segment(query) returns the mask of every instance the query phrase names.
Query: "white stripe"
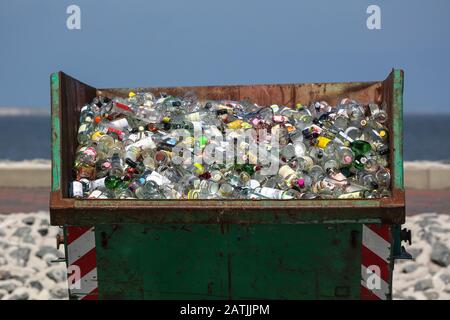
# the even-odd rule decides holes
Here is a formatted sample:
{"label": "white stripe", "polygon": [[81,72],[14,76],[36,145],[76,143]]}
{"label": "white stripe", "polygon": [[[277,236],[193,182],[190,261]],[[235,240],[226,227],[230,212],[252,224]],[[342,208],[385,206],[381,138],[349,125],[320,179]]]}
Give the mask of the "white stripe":
{"label": "white stripe", "polygon": [[83,256],[95,247],[95,235],[94,228],[91,228],[70,244],[69,244],[67,249],[68,251],[68,264],[71,265],[77,260]]}
{"label": "white stripe", "polygon": [[[361,265],[361,285],[363,286],[373,293],[379,298],[383,300],[387,299],[386,295],[389,293],[389,287],[388,283],[383,280],[380,276],[370,270],[368,270],[365,266]],[[368,288],[367,281],[367,280],[369,276],[371,277],[370,282],[370,286],[375,285],[379,283],[379,288]]]}
{"label": "white stripe", "polygon": [[73,289],[69,289],[71,294],[77,296],[80,300],[98,287],[97,273],[97,269],[95,267],[93,270],[88,273],[82,278],[74,284]]}
{"label": "white stripe", "polygon": [[390,251],[390,243],[384,239],[365,225],[363,225],[363,229],[362,242],[363,245],[385,261],[389,263]]}

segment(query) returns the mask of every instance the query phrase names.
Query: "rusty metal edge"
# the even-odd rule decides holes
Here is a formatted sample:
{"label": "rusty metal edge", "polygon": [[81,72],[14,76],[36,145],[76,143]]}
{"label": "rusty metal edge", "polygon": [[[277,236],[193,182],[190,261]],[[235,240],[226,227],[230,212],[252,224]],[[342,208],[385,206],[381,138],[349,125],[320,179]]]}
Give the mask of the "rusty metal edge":
{"label": "rusty metal edge", "polygon": [[[283,223],[304,223],[323,222],[328,220],[357,221],[366,223],[377,220],[383,223],[404,223],[405,213],[404,190],[394,188],[392,198],[384,199],[338,200],[327,200],[269,201],[233,200],[225,201],[215,200],[189,201],[188,207],[185,200],[136,201],[116,200],[77,200],[63,197],[60,189],[53,190],[50,201],[51,225],[79,225],[99,223],[152,223],[156,222],[171,223],[216,223],[220,222],[233,223]],[[369,82],[332,82],[327,84],[350,84],[373,85],[380,81],[371,81]],[[392,75],[393,71],[383,83],[384,85]],[[263,84],[241,86],[265,86]],[[234,87],[237,85],[221,86],[222,87]],[[352,215],[343,214],[344,210]],[[305,83],[313,85],[321,83]],[[286,84],[290,85],[302,85],[300,84]],[[265,84],[269,86],[277,84]],[[125,215],[122,210],[127,211]]]}

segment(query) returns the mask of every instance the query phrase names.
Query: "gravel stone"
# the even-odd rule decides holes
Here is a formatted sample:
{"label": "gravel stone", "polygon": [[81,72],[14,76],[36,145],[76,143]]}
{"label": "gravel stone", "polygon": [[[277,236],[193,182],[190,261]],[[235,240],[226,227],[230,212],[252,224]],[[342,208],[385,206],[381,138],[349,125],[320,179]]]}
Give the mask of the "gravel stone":
{"label": "gravel stone", "polygon": [[427,297],[428,300],[435,300],[439,298],[439,294],[437,292],[433,291],[426,291],[422,293]]}
{"label": "gravel stone", "polygon": [[447,267],[450,263],[450,250],[444,243],[440,242],[436,242],[432,245],[431,260],[431,261],[438,265],[442,267]]}
{"label": "gravel stone", "polygon": [[50,293],[54,298],[59,299],[67,299],[68,297],[68,293],[67,289],[59,288],[52,288],[51,290],[50,288]]}
{"label": "gravel stone", "polygon": [[429,231],[435,233],[433,232],[440,233],[449,233],[450,231],[450,229],[441,227],[439,226],[434,226],[434,225],[429,227]]}
{"label": "gravel stone", "polygon": [[29,298],[29,294],[27,292],[23,292],[21,293],[15,294],[8,298],[10,299],[7,300],[28,300]]}
{"label": "gravel stone", "polygon": [[32,280],[34,281],[31,281],[27,284],[32,288],[39,290],[37,291],[41,291],[43,290],[43,286],[41,282],[36,280]]}
{"label": "gravel stone", "polygon": [[437,222],[435,220],[427,218],[425,218],[421,221],[417,222],[418,225],[422,228],[424,228],[428,226],[433,224],[437,224]]}
{"label": "gravel stone", "polygon": [[450,274],[442,274],[438,277],[447,285],[450,284]]}
{"label": "gravel stone", "polygon": [[15,281],[0,281],[0,290],[4,290],[8,292],[9,293],[13,292],[19,286],[17,282]]}
{"label": "gravel stone", "polygon": [[9,243],[4,241],[0,241],[0,249],[3,249],[4,250],[9,248],[10,246],[10,244]]}
{"label": "gravel stone", "polygon": [[0,281],[7,280],[11,279],[12,277],[11,273],[8,271],[4,270],[0,270]]}
{"label": "gravel stone", "polygon": [[47,236],[49,231],[48,228],[40,228],[37,230],[39,234],[43,237]]}
{"label": "gravel stone", "polygon": [[52,254],[58,257],[62,257],[62,253],[54,247],[50,246],[42,246],[36,253],[35,255],[38,257],[42,259],[46,254]]}
{"label": "gravel stone", "polygon": [[8,292],[6,290],[0,289],[0,300],[4,299],[2,298],[8,295]]}
{"label": "gravel stone", "polygon": [[431,279],[425,279],[417,281],[414,287],[415,291],[425,291],[425,290],[433,288],[433,283]]}
{"label": "gravel stone", "polygon": [[30,235],[26,235],[23,239],[23,242],[26,243],[31,244],[35,244],[35,241],[33,237],[29,234]]}
{"label": "gravel stone", "polygon": [[13,236],[17,237],[22,238],[30,234],[32,230],[29,226],[22,226],[24,227],[19,227],[13,234]]}
{"label": "gravel stone", "polygon": [[35,218],[31,216],[27,217],[23,219],[22,220],[23,223],[30,226],[34,224],[35,220]]}
{"label": "gravel stone", "polygon": [[22,247],[24,248],[19,248],[12,251],[11,251],[9,255],[14,259],[15,259],[20,266],[26,266],[28,262],[31,250],[28,248]]}
{"label": "gravel stone", "polygon": [[405,273],[411,273],[418,269],[418,265],[413,263],[407,263],[409,264],[405,264],[402,268],[402,272]]}
{"label": "gravel stone", "polygon": [[419,248],[408,248],[407,251],[409,253],[412,255],[413,259],[415,259],[422,253],[423,249]]}
{"label": "gravel stone", "polygon": [[61,269],[51,269],[46,273],[47,277],[56,282],[56,283],[65,281],[66,280],[66,276],[65,272]]}

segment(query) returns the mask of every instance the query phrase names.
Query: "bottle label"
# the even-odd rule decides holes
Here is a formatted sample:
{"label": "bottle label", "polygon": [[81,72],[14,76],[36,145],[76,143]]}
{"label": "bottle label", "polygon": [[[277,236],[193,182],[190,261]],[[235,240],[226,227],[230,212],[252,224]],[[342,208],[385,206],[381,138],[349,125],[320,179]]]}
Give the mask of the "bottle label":
{"label": "bottle label", "polygon": [[88,129],[88,127],[86,123],[84,123],[80,125],[78,130],[78,134],[81,134],[87,131]]}
{"label": "bottle label", "polygon": [[279,170],[279,174],[283,179],[287,179],[289,176],[294,175],[295,175],[295,171],[290,167],[287,165],[283,165]]}
{"label": "bottle label", "polygon": [[156,147],[156,145],[153,140],[152,137],[147,137],[145,138],[140,140],[129,146],[130,147],[132,146],[144,149],[155,149]]}
{"label": "bottle label", "polygon": [[97,154],[96,150],[92,147],[90,147],[88,148],[83,151],[84,156],[85,155],[90,156],[95,159],[95,158]]}
{"label": "bottle label", "polygon": [[71,187],[72,197],[77,198],[82,198],[83,196],[83,186],[81,182],[77,181],[73,181]]}
{"label": "bottle label", "polygon": [[188,114],[184,117],[188,120],[193,121],[201,121],[200,113],[198,112],[196,112],[194,113]]}
{"label": "bottle label", "polygon": [[132,111],[130,107],[124,104],[117,102],[116,101],[115,106],[118,108],[122,110],[130,112],[131,111]]}
{"label": "bottle label", "polygon": [[110,122],[110,125],[115,128],[118,129],[122,130],[127,129],[130,127],[128,122],[126,118],[122,118],[122,119],[115,120]]}
{"label": "bottle label", "polygon": [[361,192],[359,191],[356,192],[346,193],[338,196],[339,199],[355,199],[362,198]]}
{"label": "bottle label", "polygon": [[98,198],[102,195],[102,191],[98,190],[94,190],[93,193],[92,191],[88,197],[88,199],[94,199]]}
{"label": "bottle label", "polygon": [[250,180],[249,180],[247,185],[251,190],[252,188],[252,190],[257,188],[260,187],[260,182],[258,180],[252,179]]}
{"label": "bottle label", "polygon": [[262,187],[259,193],[263,196],[267,198],[274,199],[280,199],[282,196],[282,190],[274,189],[275,188]]}
{"label": "bottle label", "polygon": [[91,186],[92,189],[102,189],[106,188],[105,185],[105,181],[106,177],[104,178],[103,178],[92,181]]}
{"label": "bottle label", "polygon": [[108,128],[107,131],[107,133],[114,133],[118,135],[120,139],[120,137],[124,134],[123,133],[122,131],[115,128]]}
{"label": "bottle label", "polygon": [[130,140],[134,142],[136,142],[138,139],[138,134],[133,134],[135,133],[131,134],[128,136],[128,140]]}
{"label": "bottle label", "polygon": [[154,170],[151,174],[146,177],[146,181],[152,181],[161,186],[165,184],[170,184],[170,180],[160,174],[155,171]]}

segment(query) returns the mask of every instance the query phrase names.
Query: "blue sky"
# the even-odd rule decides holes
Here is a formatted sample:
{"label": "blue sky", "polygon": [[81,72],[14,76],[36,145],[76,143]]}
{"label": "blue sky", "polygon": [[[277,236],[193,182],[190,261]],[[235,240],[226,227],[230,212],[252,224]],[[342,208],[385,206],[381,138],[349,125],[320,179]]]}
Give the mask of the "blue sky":
{"label": "blue sky", "polygon": [[[163,86],[221,84],[352,81],[383,80],[392,67],[405,69],[405,112],[450,113],[450,0],[417,1],[411,0],[372,1],[356,0],[259,1],[169,0],[138,1],[88,0],[57,1],[53,0],[0,0],[0,106],[45,107],[49,105],[49,73],[61,70],[93,86],[102,87]],[[67,30],[66,25],[66,7],[76,3],[81,9],[81,30]],[[369,30],[366,26],[367,8],[371,3],[381,7],[381,30]]]}

